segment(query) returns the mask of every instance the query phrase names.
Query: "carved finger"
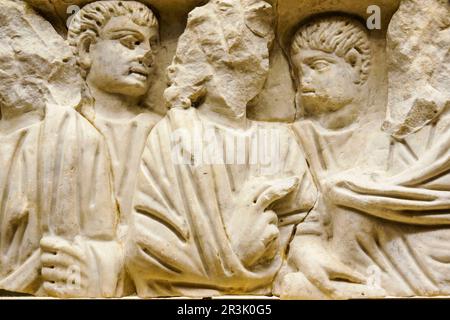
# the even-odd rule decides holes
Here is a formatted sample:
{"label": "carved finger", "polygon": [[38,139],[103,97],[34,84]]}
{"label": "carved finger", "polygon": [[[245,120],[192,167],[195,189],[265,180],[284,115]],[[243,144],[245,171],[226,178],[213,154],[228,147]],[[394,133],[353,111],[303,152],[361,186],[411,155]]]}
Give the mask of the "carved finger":
{"label": "carved finger", "polygon": [[48,267],[69,267],[75,264],[78,264],[78,261],[74,260],[71,256],[69,256],[62,254],[44,253],[42,254],[41,255],[41,262],[43,266]]}
{"label": "carved finger", "polygon": [[247,203],[249,204],[253,203],[257,203],[256,202],[259,196],[271,187],[271,185],[267,179],[255,179],[257,180],[251,182],[251,184],[247,185],[242,189],[243,195],[242,199],[243,203]]}
{"label": "carved finger", "polygon": [[277,214],[274,211],[271,210],[263,212],[265,223],[274,225],[278,225],[278,218]]}
{"label": "carved finger", "polygon": [[65,240],[58,237],[44,237],[40,242],[41,249],[45,252],[51,252],[55,253],[62,252],[71,256],[79,260],[81,260],[84,255],[82,250],[76,246],[71,244]]}
{"label": "carved finger", "polygon": [[261,210],[265,210],[268,207],[274,202],[284,197],[294,190],[299,184],[299,179],[296,177],[292,177],[290,178],[284,179],[274,182],[272,186],[264,191],[258,198],[256,202],[256,206],[258,206]]}
{"label": "carved finger", "polygon": [[279,247],[278,243],[279,235],[279,231],[276,225],[270,224],[263,228],[264,232],[262,233],[255,234],[255,239],[257,239],[254,243],[254,247],[253,254],[249,255],[246,260],[246,265],[251,266],[257,263],[262,259],[269,260],[273,259]]}
{"label": "carved finger", "polygon": [[245,236],[249,239],[255,239],[255,241],[261,241],[261,246],[265,247],[266,243],[274,237],[279,236],[279,230],[277,224],[278,218],[273,211],[265,211],[255,219],[251,226],[251,231]]}
{"label": "carved finger", "polygon": [[[279,232],[278,227],[276,231],[270,230],[269,229],[269,233],[264,242],[265,242],[266,253],[265,254],[266,258],[269,260],[273,259],[277,254],[279,250],[280,246],[279,236]],[[273,226],[274,227],[272,224],[271,227]]]}
{"label": "carved finger", "polygon": [[307,268],[303,267],[302,270],[305,277],[317,288],[324,294],[327,296],[332,297],[336,291],[336,288],[332,284],[328,277],[328,274],[323,270],[321,266],[314,264],[305,267]]}
{"label": "carved finger", "polygon": [[50,282],[46,281],[43,283],[43,287],[46,293],[51,297],[63,298],[67,297],[67,295],[66,288],[62,284],[55,282]]}
{"label": "carved finger", "polygon": [[274,241],[278,239],[280,234],[278,227],[273,224],[270,224],[266,229],[263,240],[264,247],[267,247],[269,243]]}
{"label": "carved finger", "polygon": [[68,273],[67,269],[55,268],[45,267],[41,269],[41,274],[44,280],[44,281],[53,282],[66,282],[69,274]]}
{"label": "carved finger", "polygon": [[330,281],[331,280],[336,280],[340,281],[344,280],[349,282],[350,283],[365,284],[366,280],[364,276],[353,270],[343,265],[336,263],[336,264],[329,268],[327,268],[328,273]]}

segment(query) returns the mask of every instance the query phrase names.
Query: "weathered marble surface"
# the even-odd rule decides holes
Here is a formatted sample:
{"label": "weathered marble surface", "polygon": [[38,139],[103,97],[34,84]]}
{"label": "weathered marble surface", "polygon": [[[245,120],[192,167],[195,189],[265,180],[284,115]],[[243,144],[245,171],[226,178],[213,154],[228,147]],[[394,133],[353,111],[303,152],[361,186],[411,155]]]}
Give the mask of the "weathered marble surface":
{"label": "weathered marble surface", "polygon": [[136,294],[141,297],[248,295],[272,295],[287,299],[338,299],[450,295],[450,117],[450,2],[446,0],[188,0],[102,1],[79,0],[0,0],[0,162],[4,169],[0,173],[0,289],[39,296],[66,297],[122,297]]}

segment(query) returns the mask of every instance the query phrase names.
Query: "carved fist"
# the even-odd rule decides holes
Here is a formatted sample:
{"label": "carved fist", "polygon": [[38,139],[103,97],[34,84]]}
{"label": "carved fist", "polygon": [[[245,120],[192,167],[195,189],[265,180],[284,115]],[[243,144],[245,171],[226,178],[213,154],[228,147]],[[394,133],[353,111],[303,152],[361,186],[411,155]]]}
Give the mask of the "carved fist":
{"label": "carved fist", "polygon": [[234,250],[244,265],[248,268],[265,260],[270,260],[274,258],[279,248],[279,239],[278,218],[275,212],[267,209],[272,203],[284,197],[291,192],[294,188],[298,186],[299,180],[295,178],[282,179],[273,181],[264,178],[260,178],[249,182],[242,189],[237,199],[232,216],[227,226],[227,230]]}
{"label": "carved fist", "polygon": [[52,236],[43,238],[40,243],[42,253],[41,258],[42,267],[41,272],[43,280],[43,287],[46,293],[50,296],[62,298],[77,297],[87,296],[88,281],[86,261],[86,257],[81,245],[76,243],[72,243],[59,237]]}

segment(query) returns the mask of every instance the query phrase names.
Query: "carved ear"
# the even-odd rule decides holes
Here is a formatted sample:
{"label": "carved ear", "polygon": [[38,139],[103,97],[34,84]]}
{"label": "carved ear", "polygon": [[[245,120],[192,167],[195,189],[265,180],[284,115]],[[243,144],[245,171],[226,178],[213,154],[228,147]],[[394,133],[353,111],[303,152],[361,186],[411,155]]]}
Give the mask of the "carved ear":
{"label": "carved ear", "polygon": [[360,83],[360,78],[362,66],[362,57],[360,52],[354,48],[353,48],[345,54],[345,59],[354,69],[358,76],[356,80],[355,78],[355,83]]}
{"label": "carved ear", "polygon": [[79,60],[78,60],[80,65],[84,70],[88,70],[91,66],[91,62],[90,51],[93,40],[92,36],[88,35],[83,35],[80,39],[78,46],[78,52]]}

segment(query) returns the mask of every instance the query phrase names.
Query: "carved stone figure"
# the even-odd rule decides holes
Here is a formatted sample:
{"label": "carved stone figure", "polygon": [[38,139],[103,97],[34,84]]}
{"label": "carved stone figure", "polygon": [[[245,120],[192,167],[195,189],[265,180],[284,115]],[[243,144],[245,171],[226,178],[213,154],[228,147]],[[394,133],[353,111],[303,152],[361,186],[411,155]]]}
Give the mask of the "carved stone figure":
{"label": "carved stone figure", "polygon": [[285,125],[254,122],[246,118],[246,105],[262,90],[269,68],[269,49],[273,39],[271,6],[262,0],[215,0],[190,12],[186,30],[180,38],[176,55],[169,69],[170,87],[164,93],[171,109],[163,120],[151,132],[144,151],[133,210],[133,226],[127,252],[127,263],[136,285],[138,295],[143,297],[162,296],[205,296],[221,294],[270,293],[271,283],[281,264],[293,227],[300,222],[315,201],[315,189],[301,151],[289,129]]}
{"label": "carved stone figure", "polygon": [[[326,15],[312,18],[302,25],[295,35],[291,47],[291,59],[297,84],[297,102],[302,111],[304,119],[294,124],[293,128],[305,150],[313,175],[318,183],[321,194],[314,208],[299,227],[291,244],[289,261],[278,277],[276,293],[285,297],[298,298],[355,297],[378,293],[366,286],[365,269],[356,269],[340,256],[353,250],[346,251],[349,245],[342,246],[342,241],[350,234],[351,224],[344,228],[341,220],[347,219],[358,225],[358,231],[363,232],[366,217],[362,217],[335,206],[327,197],[326,181],[335,175],[347,170],[367,167],[384,169],[380,158],[387,158],[387,149],[379,149],[376,145],[390,145],[386,135],[381,132],[382,115],[367,113],[365,103],[368,94],[367,83],[371,66],[371,47],[365,28],[358,20],[342,15]],[[379,153],[368,159],[367,154],[372,150]]]}
{"label": "carved stone figure", "polygon": [[[394,116],[399,123],[392,133],[397,139],[391,143],[388,165],[392,174],[380,173],[363,175],[354,173],[343,175],[332,184],[330,194],[336,203],[364,213],[394,222],[383,228],[384,235],[378,239],[379,252],[391,258],[389,270],[381,260],[375,260],[382,270],[382,283],[389,295],[404,296],[432,296],[449,294],[449,241],[450,233],[448,212],[450,207],[448,188],[448,150],[449,138],[448,94],[444,88],[450,84],[450,76],[444,67],[450,45],[450,26],[448,18],[450,11],[450,3],[443,1],[428,1],[427,3],[414,1],[404,1],[399,10],[392,19],[388,37],[390,41],[398,43],[399,39],[404,39],[402,47],[392,52],[391,68],[396,63],[394,76],[399,78],[399,71],[403,50],[411,50],[408,56],[414,61],[410,70],[406,74],[419,72],[417,63],[428,60],[430,63],[426,65],[427,74],[431,75],[420,80],[415,76],[404,81],[404,86],[400,87],[397,79],[390,86],[390,113],[387,118],[392,121]],[[432,15],[425,15],[416,21],[415,32],[424,35],[439,24],[438,30],[429,43],[424,44],[424,48],[411,49],[418,39],[411,37],[409,28],[396,28],[400,25],[404,25],[406,16],[416,15],[429,10],[440,14],[432,16],[433,23],[424,24],[422,20],[429,21]],[[407,100],[399,100],[400,96],[412,88],[417,87],[413,97]],[[431,52],[436,53],[431,61],[429,56]],[[405,113],[407,105],[411,106],[409,112]],[[434,107],[437,112],[430,116]],[[371,253],[371,257],[377,257],[376,253]],[[385,274],[393,274],[385,278]]]}
{"label": "carved stone figure", "polygon": [[0,0],[0,166],[0,297],[17,293],[64,298],[83,297],[169,297],[173,296],[204,297],[227,295],[270,295],[284,299],[329,299],[450,296],[450,60],[450,2],[446,0],[138,0]]}
{"label": "carved stone figure", "polygon": [[[133,1],[97,1],[82,8],[73,18],[69,27],[68,40],[74,52],[86,83],[83,100],[79,109],[105,137],[111,158],[114,189],[120,213],[119,239],[126,237],[140,159],[148,134],[160,117],[144,107],[140,106],[140,102],[150,87],[154,54],[158,41],[158,22],[152,11],[143,4]],[[129,284],[125,281],[123,291],[130,293]]]}
{"label": "carved stone figure", "polygon": [[[118,276],[122,268],[121,259],[115,255],[121,248],[114,240],[118,215],[115,207],[111,188],[109,161],[103,137],[85,119],[70,106],[61,104],[57,94],[52,94],[52,90],[60,90],[69,84],[76,85],[77,78],[63,61],[70,51],[48,23],[36,14],[26,5],[10,1],[1,1],[0,40],[2,44],[0,52],[0,108],[1,112],[0,129],[0,155],[3,168],[0,175],[0,288],[12,291],[60,297],[106,297],[114,295]],[[45,40],[38,40],[44,33]]]}
{"label": "carved stone figure", "polygon": [[82,8],[73,18],[69,29],[68,40],[77,58],[87,85],[84,92],[84,101],[80,107],[81,111],[105,137],[111,157],[114,181],[114,187],[121,215],[122,222],[127,222],[130,214],[132,198],[141,154],[150,130],[159,119],[157,115],[139,105],[140,100],[148,91],[151,81],[151,69],[154,63],[154,53],[158,40],[158,22],[152,11],[143,4],[133,1],[97,1]]}
{"label": "carved stone figure", "polygon": [[[297,237],[291,245],[291,268],[300,272],[286,272],[280,286],[280,294],[293,297],[322,298],[326,297],[343,298],[359,296],[428,296],[448,294],[448,269],[446,261],[449,231],[447,220],[448,196],[442,174],[445,170],[445,134],[435,147],[432,135],[425,153],[419,157],[417,142],[424,141],[423,137],[413,145],[414,138],[398,141],[386,139],[387,135],[378,130],[380,121],[367,122],[366,131],[360,117],[354,124],[358,129],[350,134],[346,131],[308,134],[308,124],[299,123],[296,127],[308,155],[314,171],[319,172],[326,170],[326,174],[319,178],[323,202],[319,201],[314,209],[297,231]],[[335,36],[352,22],[341,23],[341,28],[334,28],[331,17],[316,20],[312,31],[320,33],[322,24],[326,25],[325,34]],[[437,125],[437,132],[445,132],[449,121],[441,120]],[[315,72],[317,77],[324,77],[331,68],[324,67]],[[401,170],[405,157],[412,160],[409,168]],[[300,90],[308,92],[308,83],[305,79],[300,86]],[[307,35],[308,24],[297,36]],[[358,161],[354,153],[369,160]],[[349,36],[356,46],[359,38]],[[334,113],[328,113],[329,121],[336,117]],[[308,50],[308,39],[301,48]],[[344,159],[337,171],[335,164]],[[340,47],[339,41],[333,41],[334,46]],[[347,144],[353,149],[341,148]],[[311,91],[315,93],[313,84]]]}

